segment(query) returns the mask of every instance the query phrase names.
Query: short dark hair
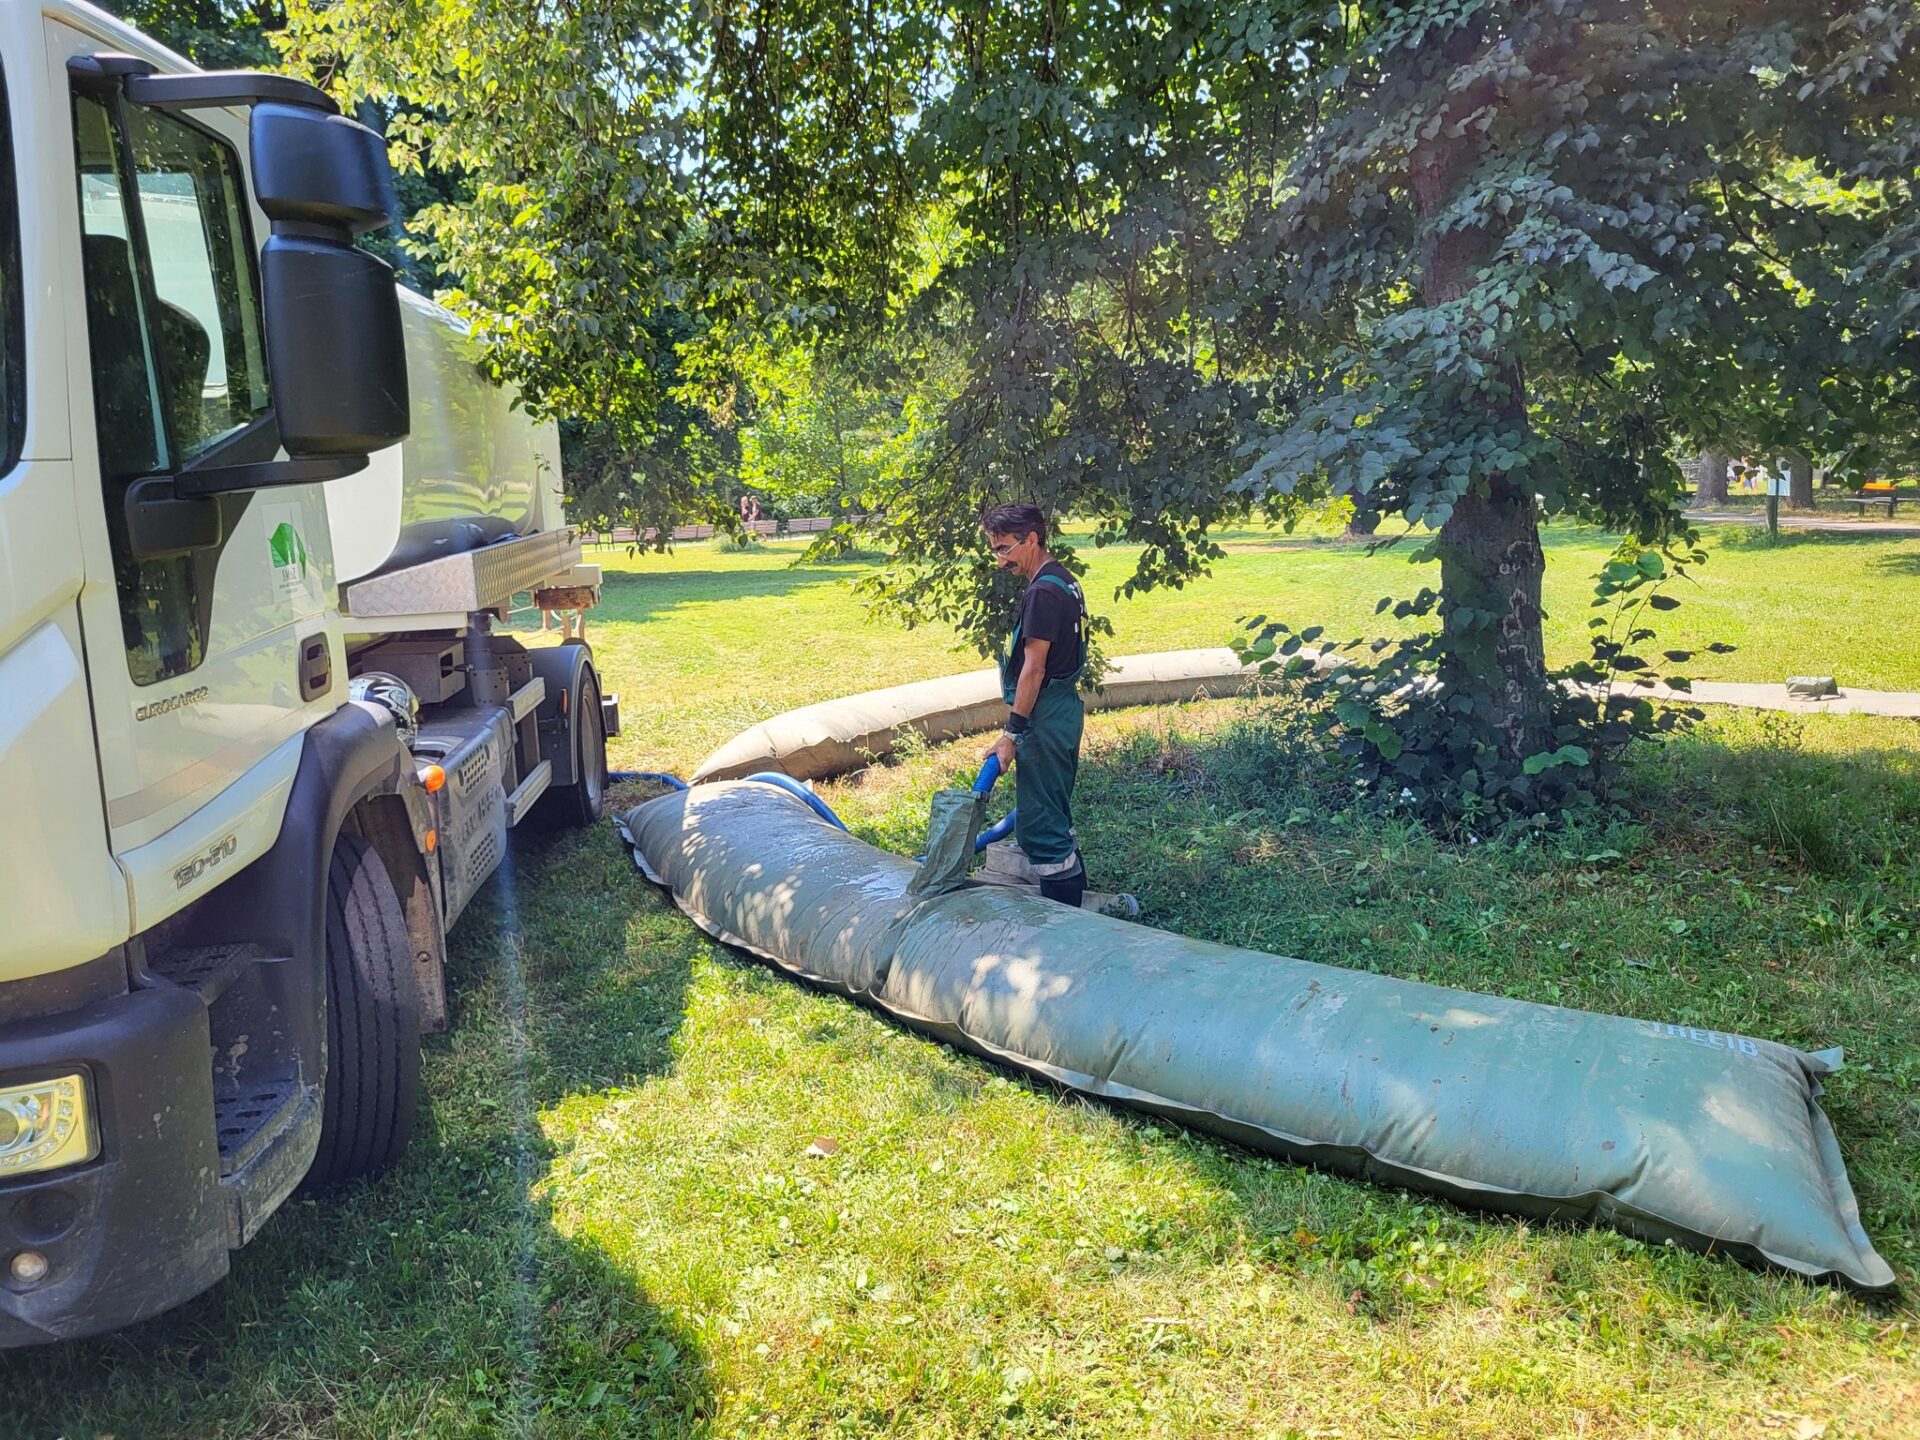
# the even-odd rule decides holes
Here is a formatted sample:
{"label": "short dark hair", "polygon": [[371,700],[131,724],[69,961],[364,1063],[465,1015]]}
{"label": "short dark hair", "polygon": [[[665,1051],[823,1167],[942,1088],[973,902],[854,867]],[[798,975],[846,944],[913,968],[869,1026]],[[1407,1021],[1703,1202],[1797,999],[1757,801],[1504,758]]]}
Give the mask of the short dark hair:
{"label": "short dark hair", "polygon": [[983,512],[980,523],[986,534],[996,537],[1035,535],[1041,544],[1046,543],[1048,531],[1047,522],[1042,511],[1035,505],[1023,503],[1005,503],[990,507]]}

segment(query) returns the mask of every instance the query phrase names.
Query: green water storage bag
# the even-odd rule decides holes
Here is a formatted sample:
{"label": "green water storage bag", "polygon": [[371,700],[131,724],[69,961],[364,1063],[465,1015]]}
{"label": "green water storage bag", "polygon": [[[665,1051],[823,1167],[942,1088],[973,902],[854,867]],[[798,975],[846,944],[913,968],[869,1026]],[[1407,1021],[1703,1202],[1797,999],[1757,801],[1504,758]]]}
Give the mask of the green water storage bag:
{"label": "green water storage bag", "polygon": [[1767,1041],[1480,995],[1194,940],[990,886],[912,894],[917,866],[831,827],[795,798],[755,782],[723,782],[661,797],[631,810],[623,827],[639,864],[708,933],[827,987],[869,1001],[922,1031],[1069,1086],[1291,1158],[1509,1213],[1604,1223],[1655,1242],[1668,1240],[1871,1290],[1890,1288],[1894,1278],[1865,1235],[1832,1129],[1816,1103],[1821,1077],[1838,1061]]}
{"label": "green water storage bag", "polygon": [[[894,751],[899,735],[910,731],[936,743],[999,726],[1007,713],[997,669],[982,670],[866,692],[791,710],[767,719],[739,734],[708,756],[691,776],[695,783],[743,777],[772,769],[804,780],[848,773]],[[1228,648],[1148,653],[1113,660],[1097,686],[1082,696],[1088,710],[1180,702],[1244,693],[1258,684],[1260,677]]]}

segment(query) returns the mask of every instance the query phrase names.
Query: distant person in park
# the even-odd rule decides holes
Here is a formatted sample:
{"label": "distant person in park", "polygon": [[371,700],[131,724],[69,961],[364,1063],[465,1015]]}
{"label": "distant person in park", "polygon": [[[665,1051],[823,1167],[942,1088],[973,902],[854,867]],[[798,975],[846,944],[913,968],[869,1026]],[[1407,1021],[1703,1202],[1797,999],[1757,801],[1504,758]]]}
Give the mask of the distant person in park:
{"label": "distant person in park", "polygon": [[743,524],[751,524],[760,521],[762,517],[761,507],[757,497],[750,494],[743,494],[740,498],[739,505],[740,513]]}
{"label": "distant person in park", "polygon": [[999,666],[1003,697],[1010,707],[1005,730],[988,752],[1014,773],[1018,814],[1015,835],[1047,898],[1078,907],[1085,890],[1085,873],[1072,822],[1071,805],[1084,723],[1084,710],[1077,683],[1085,664],[1086,605],[1078,583],[1047,549],[1047,520],[1038,507],[1028,504],[1002,504],[986,510],[981,521],[997,565],[1020,575],[1028,582],[1010,644]]}

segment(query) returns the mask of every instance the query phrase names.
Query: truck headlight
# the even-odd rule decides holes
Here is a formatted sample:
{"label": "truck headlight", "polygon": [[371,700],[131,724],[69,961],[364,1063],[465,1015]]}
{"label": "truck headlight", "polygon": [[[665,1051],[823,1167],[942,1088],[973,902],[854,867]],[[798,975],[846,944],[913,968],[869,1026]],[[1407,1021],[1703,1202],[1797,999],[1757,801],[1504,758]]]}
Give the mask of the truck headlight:
{"label": "truck headlight", "polygon": [[0,1088],[0,1179],[73,1165],[92,1159],[100,1148],[83,1075],[73,1074],[35,1083]]}

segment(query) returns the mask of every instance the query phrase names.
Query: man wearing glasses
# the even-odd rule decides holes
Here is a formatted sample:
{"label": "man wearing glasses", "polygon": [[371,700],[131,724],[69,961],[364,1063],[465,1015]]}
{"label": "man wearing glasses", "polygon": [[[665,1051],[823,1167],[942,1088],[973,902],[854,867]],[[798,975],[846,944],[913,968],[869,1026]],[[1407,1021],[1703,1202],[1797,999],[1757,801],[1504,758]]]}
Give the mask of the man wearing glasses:
{"label": "man wearing glasses", "polygon": [[1043,897],[1078,907],[1085,890],[1085,874],[1072,825],[1071,796],[1076,776],[1085,714],[1077,684],[1085,663],[1086,608],[1080,586],[1046,549],[1047,522],[1039,508],[1028,504],[1004,504],[987,509],[981,520],[997,565],[1020,575],[1028,582],[1009,647],[999,666],[1003,697],[1010,707],[1006,729],[988,751],[1015,772],[1017,809],[1016,838],[1038,880]]}

